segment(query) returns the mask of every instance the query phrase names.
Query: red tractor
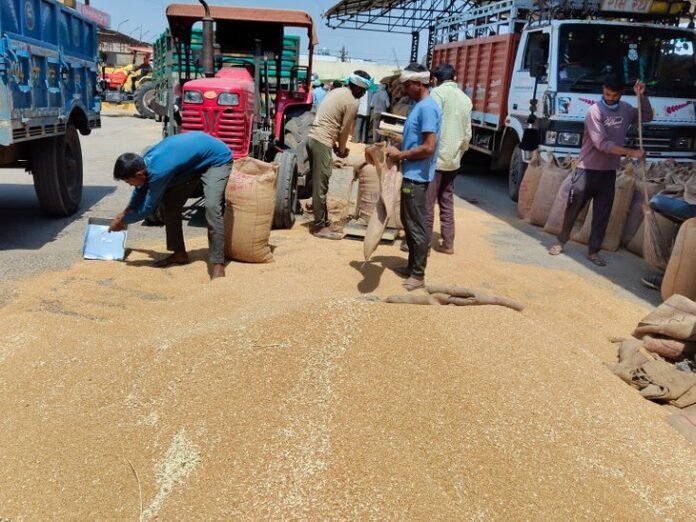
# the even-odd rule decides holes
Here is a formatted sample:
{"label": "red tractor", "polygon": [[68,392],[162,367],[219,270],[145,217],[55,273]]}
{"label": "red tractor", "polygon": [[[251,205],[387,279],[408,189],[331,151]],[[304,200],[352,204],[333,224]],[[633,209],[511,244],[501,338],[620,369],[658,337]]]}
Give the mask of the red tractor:
{"label": "red tractor", "polygon": [[[291,228],[299,211],[298,199],[311,195],[311,182],[305,143],[313,117],[310,85],[313,48],[318,42],[311,16],[303,11],[209,6],[200,0],[201,5],[172,4],[166,10],[169,26],[167,42],[162,50],[155,49],[155,80],[158,84],[159,98],[157,105],[165,123],[165,135],[190,131],[203,131],[218,138],[227,144],[236,159],[250,155],[266,161],[277,161],[279,165],[274,228]],[[307,66],[299,66],[299,37],[286,34],[286,28],[302,28],[307,31],[309,60]],[[202,22],[202,32],[194,26]],[[157,74],[163,64],[164,74]]]}

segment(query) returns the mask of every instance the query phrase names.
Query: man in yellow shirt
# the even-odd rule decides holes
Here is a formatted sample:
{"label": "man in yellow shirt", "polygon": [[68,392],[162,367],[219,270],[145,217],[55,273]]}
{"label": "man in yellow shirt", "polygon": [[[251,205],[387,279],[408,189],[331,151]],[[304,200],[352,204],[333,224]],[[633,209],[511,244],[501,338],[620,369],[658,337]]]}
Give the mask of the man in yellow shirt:
{"label": "man in yellow shirt", "polygon": [[427,222],[430,237],[433,231],[434,209],[436,201],[440,208],[441,243],[433,248],[437,251],[448,254],[454,254],[454,198],[453,187],[455,178],[460,169],[460,163],[464,152],[468,149],[472,134],[471,123],[472,102],[454,80],[455,74],[454,68],[448,64],[440,64],[433,73],[437,85],[431,92],[431,96],[440,108],[442,115],[442,124],[437,159],[435,179],[429,184],[426,196]]}

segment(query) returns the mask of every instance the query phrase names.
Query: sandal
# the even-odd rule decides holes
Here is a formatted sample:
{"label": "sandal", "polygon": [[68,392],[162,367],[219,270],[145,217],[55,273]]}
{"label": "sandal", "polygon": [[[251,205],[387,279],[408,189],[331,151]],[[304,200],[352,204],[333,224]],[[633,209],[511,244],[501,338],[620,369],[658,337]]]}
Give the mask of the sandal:
{"label": "sandal", "polygon": [[176,266],[174,265],[181,266],[186,265],[190,263],[190,261],[187,257],[183,259],[179,259],[174,257],[174,255],[171,255],[152,263],[152,266],[156,268],[166,268],[172,266]]}
{"label": "sandal", "polygon": [[589,255],[588,254],[587,259],[595,265],[599,267],[603,267],[607,266],[607,264],[605,260],[598,255],[594,254],[596,255]]}
{"label": "sandal", "polygon": [[560,254],[564,252],[564,248],[563,245],[557,244],[556,244],[549,249],[548,253],[553,256],[559,255]]}
{"label": "sandal", "polygon": [[408,292],[425,287],[425,283],[423,278],[418,278],[411,276],[403,282],[402,285]]}

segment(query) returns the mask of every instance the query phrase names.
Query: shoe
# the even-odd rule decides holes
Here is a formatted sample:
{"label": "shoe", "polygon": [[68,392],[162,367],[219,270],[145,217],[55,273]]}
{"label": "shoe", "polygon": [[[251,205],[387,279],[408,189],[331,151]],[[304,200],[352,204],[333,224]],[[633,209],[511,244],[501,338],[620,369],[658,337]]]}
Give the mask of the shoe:
{"label": "shoe", "polygon": [[343,238],[343,234],[333,229],[329,225],[319,229],[312,233],[314,236],[320,238],[334,240],[339,240]]}
{"label": "shoe", "polygon": [[587,259],[595,265],[599,267],[606,267],[607,265],[606,261],[601,257],[597,254],[592,254],[587,256]]}
{"label": "shoe", "polygon": [[449,248],[444,246],[445,245],[436,245],[436,246],[432,248],[437,252],[449,255],[453,255],[455,253],[454,252],[453,248]]}
{"label": "shoe", "polygon": [[643,285],[653,290],[660,291],[662,284],[664,276],[661,274],[656,274],[652,275],[648,275],[640,279]]}
{"label": "shoe", "polygon": [[549,249],[548,253],[553,256],[559,255],[560,254],[564,252],[564,245],[558,244],[556,244]]}
{"label": "shoe", "polygon": [[412,272],[410,268],[406,265],[402,265],[404,266],[399,266],[393,269],[394,272],[398,275],[402,277],[406,278],[410,277]]}
{"label": "shoe", "polygon": [[411,276],[402,283],[402,286],[408,291],[412,291],[417,289],[424,288],[425,286],[424,278],[420,278],[413,276]]}
{"label": "shoe", "polygon": [[152,263],[152,266],[156,268],[166,268],[172,266],[186,265],[190,263],[190,261],[186,253],[180,254],[175,253],[156,261]]}

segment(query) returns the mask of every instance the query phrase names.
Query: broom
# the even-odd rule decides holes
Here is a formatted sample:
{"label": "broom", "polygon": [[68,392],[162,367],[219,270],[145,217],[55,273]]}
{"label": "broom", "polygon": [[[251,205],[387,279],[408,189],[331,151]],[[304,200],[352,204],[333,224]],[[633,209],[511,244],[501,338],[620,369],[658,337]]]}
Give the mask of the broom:
{"label": "broom", "polygon": [[[657,222],[657,218],[654,211],[649,204],[648,184],[645,156],[640,159],[639,165],[643,181],[643,210],[644,214],[643,229],[643,257],[648,264],[656,268],[664,269],[667,265],[668,255],[664,250],[665,241]],[[637,95],[638,126],[639,148],[643,150],[643,135],[642,118],[641,97]]]}

